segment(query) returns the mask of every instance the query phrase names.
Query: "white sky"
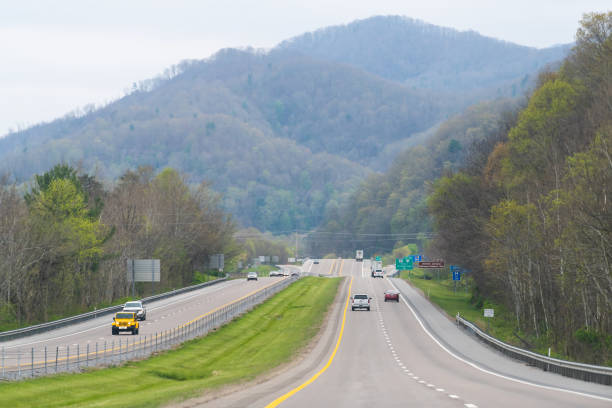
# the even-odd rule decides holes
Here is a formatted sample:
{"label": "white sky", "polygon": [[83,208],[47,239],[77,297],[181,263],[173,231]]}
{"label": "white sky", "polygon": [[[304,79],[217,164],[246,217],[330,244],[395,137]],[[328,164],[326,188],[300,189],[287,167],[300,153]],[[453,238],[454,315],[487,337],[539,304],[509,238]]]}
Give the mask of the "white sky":
{"label": "white sky", "polygon": [[51,120],[86,104],[100,104],[117,98],[134,82],[152,77],[184,59],[202,59],[225,47],[243,47],[270,48],[285,39],[326,26],[342,24],[376,15],[403,15],[438,25],[464,30],[474,30],[484,35],[528,46],[541,47],[572,42],[583,12],[612,10],[610,0],[315,0],[165,0],[62,0],[58,1],[0,0],[0,136],[13,129]]}

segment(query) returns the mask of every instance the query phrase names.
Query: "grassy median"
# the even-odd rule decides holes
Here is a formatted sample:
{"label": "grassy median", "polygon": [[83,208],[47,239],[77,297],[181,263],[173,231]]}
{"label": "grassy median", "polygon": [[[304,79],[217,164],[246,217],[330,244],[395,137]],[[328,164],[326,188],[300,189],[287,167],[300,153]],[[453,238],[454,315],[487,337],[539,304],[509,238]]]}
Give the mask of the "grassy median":
{"label": "grassy median", "polygon": [[456,291],[452,280],[448,271],[427,271],[416,269],[410,273],[402,271],[400,277],[411,282],[415,286],[420,289],[429,300],[446,312],[449,316],[454,317],[458,312],[464,318],[474,323],[485,331],[487,327],[487,322],[483,315],[483,308],[490,308],[495,310],[495,317],[489,321],[491,335],[506,342],[520,346],[524,346],[514,334],[514,323],[513,316],[502,306],[483,300],[474,299],[470,289],[470,281],[467,288],[463,275],[461,281],[457,282]]}
{"label": "grassy median", "polygon": [[248,381],[291,359],[318,331],[325,315],[337,292],[340,279],[317,278],[309,277],[298,281],[246,314],[205,337],[187,342],[179,348],[142,361],[128,363],[123,366],[97,370],[80,374],[67,374],[12,383],[0,384],[0,401],[4,407],[144,407],[159,406],[170,401],[192,397],[227,384]]}

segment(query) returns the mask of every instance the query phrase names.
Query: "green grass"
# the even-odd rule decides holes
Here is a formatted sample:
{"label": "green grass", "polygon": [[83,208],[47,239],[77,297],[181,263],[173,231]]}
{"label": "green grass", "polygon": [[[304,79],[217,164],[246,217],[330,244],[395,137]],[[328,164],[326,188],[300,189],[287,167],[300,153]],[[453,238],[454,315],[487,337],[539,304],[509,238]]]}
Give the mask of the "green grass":
{"label": "green grass", "polygon": [[[425,271],[421,269],[414,269],[410,274],[406,271],[401,271],[400,277],[411,282],[415,286],[421,290],[426,297],[453,318],[458,312],[464,318],[474,323],[484,331],[487,327],[487,322],[483,315],[483,308],[492,308],[495,312],[495,317],[490,319],[490,329],[489,334],[507,343],[523,346],[514,335],[514,317],[503,306],[484,300],[482,307],[477,307],[470,301],[472,297],[469,278],[467,292],[465,286],[466,282],[463,276],[461,281],[457,283],[456,293],[454,289],[454,284],[448,272],[441,271],[439,276],[435,270]],[[425,279],[426,275],[432,279]]]}
{"label": "green grass", "polygon": [[314,278],[308,277],[298,281],[246,314],[205,337],[187,342],[179,348],[142,361],[128,363],[123,366],[97,370],[81,374],[67,374],[12,383],[0,384],[1,406],[20,407],[141,407],[158,406],[173,400],[180,400],[202,394],[206,391],[228,384],[248,381],[291,359],[318,332],[324,316],[338,291],[339,279]]}

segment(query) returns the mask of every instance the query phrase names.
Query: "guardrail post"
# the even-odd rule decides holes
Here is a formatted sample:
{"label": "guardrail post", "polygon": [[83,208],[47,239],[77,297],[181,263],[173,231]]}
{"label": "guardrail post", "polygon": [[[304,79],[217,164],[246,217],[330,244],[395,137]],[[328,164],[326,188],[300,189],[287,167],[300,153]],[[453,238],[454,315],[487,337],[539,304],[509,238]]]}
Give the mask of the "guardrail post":
{"label": "guardrail post", "polygon": [[3,345],[2,352],[2,378],[5,378],[5,348]]}
{"label": "guardrail post", "polygon": [[22,351],[18,350],[18,364],[17,362],[18,368],[18,380],[21,376],[21,366],[20,362],[21,358],[21,352]]}
{"label": "guardrail post", "polygon": [[95,347],[95,356],[96,354],[95,362],[95,366],[97,366],[99,361],[98,346],[98,342],[96,342]]}
{"label": "guardrail post", "polygon": [[32,346],[31,351],[31,377],[34,377],[34,349]]}
{"label": "guardrail post", "polygon": [[77,368],[80,368],[80,344],[77,344]]}
{"label": "guardrail post", "polygon": [[66,370],[68,373],[69,369],[69,364],[70,352],[69,345],[67,345],[66,348]]}
{"label": "guardrail post", "polygon": [[45,375],[48,374],[47,363],[47,347],[46,345],[44,350],[45,358]]}
{"label": "guardrail post", "polygon": [[89,357],[89,343],[87,343],[86,352],[86,367],[88,367]]}
{"label": "guardrail post", "polygon": [[59,350],[59,346],[56,346],[56,350],[55,365],[55,372],[57,375],[58,369],[58,358]]}

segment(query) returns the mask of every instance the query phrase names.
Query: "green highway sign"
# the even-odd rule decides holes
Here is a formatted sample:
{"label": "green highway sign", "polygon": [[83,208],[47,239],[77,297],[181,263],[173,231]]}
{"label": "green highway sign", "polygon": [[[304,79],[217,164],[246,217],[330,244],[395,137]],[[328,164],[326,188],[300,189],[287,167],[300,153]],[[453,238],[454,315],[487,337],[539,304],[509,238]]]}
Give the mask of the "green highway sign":
{"label": "green highway sign", "polygon": [[381,256],[376,256],[375,259],[377,261],[381,261]]}
{"label": "green highway sign", "polygon": [[405,257],[400,259],[401,258],[396,259],[396,270],[412,270],[413,268],[413,263],[412,259],[408,257]]}

